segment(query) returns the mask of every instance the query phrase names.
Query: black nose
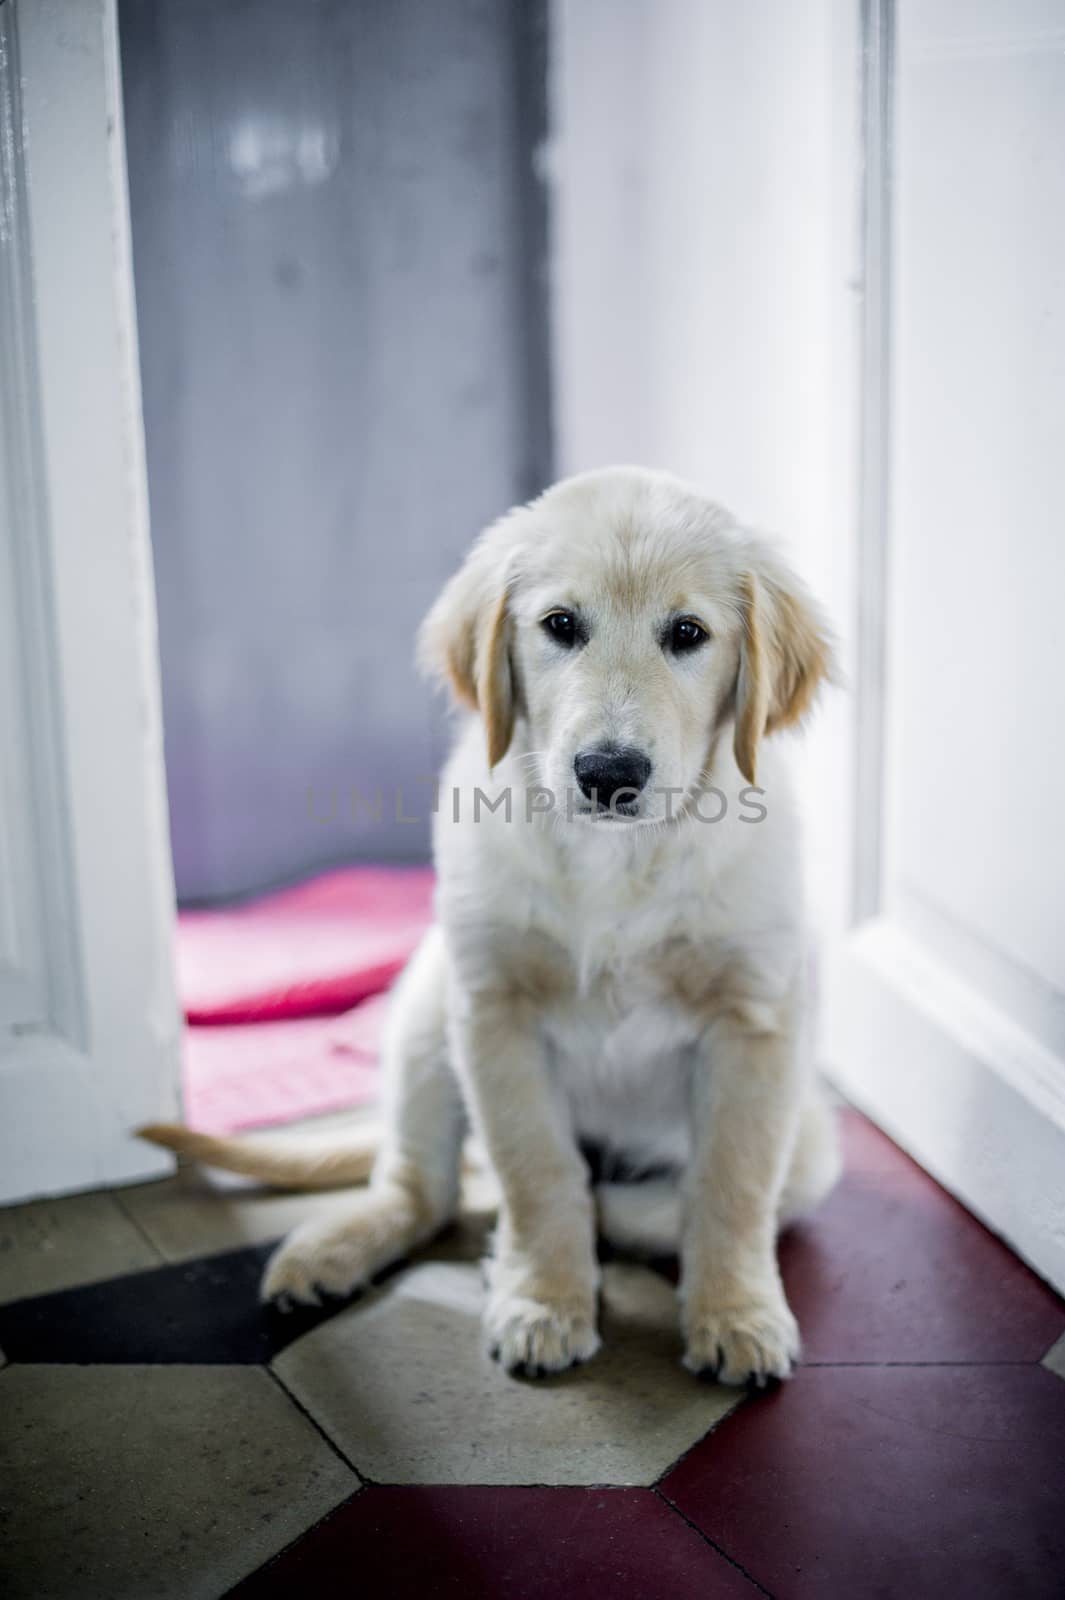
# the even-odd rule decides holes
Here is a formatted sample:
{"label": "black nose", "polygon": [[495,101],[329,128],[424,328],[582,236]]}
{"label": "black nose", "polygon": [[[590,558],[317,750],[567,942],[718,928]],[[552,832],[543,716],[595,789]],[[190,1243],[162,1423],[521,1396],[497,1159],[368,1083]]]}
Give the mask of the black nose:
{"label": "black nose", "polygon": [[621,796],[619,804],[633,801],[646,784],[652,769],[651,761],[640,750],[627,747],[618,749],[603,749],[581,752],[575,758],[574,771],[581,790],[588,799],[594,798],[601,809],[609,808],[616,794]]}

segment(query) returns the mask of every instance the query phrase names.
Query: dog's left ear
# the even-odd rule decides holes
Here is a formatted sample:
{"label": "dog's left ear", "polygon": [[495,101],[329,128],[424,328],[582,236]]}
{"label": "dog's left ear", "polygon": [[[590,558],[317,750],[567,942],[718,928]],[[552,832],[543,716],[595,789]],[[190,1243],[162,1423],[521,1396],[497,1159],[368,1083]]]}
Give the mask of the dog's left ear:
{"label": "dog's left ear", "polygon": [[749,783],[755,784],[757,750],[761,737],[800,722],[810,708],[821,683],[834,679],[834,649],[827,626],[803,584],[776,561],[767,561],[754,564],[740,579],[740,605],[744,624],[735,699],[734,753],[739,769]]}
{"label": "dog's left ear", "polygon": [[419,639],[419,660],[433,675],[449,684],[457,700],[481,713],[485,728],[489,765],[493,768],[505,755],[514,733],[515,697],[510,651],[510,622],[503,548],[496,528],[492,528],[474,546],[461,569],[448,582],[423,623]]}

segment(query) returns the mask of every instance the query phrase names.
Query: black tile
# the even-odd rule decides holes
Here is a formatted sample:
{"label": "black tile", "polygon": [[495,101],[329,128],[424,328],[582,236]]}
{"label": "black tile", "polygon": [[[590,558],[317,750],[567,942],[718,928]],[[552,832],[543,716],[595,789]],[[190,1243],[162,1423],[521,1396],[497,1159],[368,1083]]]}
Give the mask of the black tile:
{"label": "black tile", "polygon": [[259,1281],[273,1244],[264,1244],[32,1298],[0,1306],[0,1347],[11,1362],[60,1363],[264,1363],[307,1330],[336,1313],[341,1301],[319,1309],[299,1309],[283,1314],[259,1301]]}

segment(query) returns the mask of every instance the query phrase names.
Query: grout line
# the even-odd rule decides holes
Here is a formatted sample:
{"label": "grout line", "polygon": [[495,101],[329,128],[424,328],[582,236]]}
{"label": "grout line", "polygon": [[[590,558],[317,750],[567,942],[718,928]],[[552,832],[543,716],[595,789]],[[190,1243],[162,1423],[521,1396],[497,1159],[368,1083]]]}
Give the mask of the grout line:
{"label": "grout line", "polygon": [[[108,1192],[123,1216],[131,1225],[149,1247],[157,1259],[160,1265],[170,1265],[168,1258],[148,1232],[138,1217],[124,1203],[118,1190],[110,1190]],[[129,1276],[132,1274],[123,1274],[119,1276]]]}
{"label": "grout line", "polygon": [[709,1426],[704,1434],[690,1444],[658,1474],[651,1487],[656,1491],[661,1483],[680,1466],[687,1457],[714,1435],[724,1424],[741,1411],[746,1403],[756,1397],[751,1391],[740,1388],[736,1404]]}
{"label": "grout line", "polygon": [[225,1600],[244,1585],[274,1566],[285,1555],[310,1535],[327,1524],[364,1491],[361,1486],[342,1500],[323,1516],[296,1535],[265,1561],[239,1579],[220,1599]]}
{"label": "grout line", "polygon": [[[734,1558],[703,1531],[655,1486],[621,1485],[610,1482],[595,1484],[477,1484],[380,1484],[362,1477],[359,1487],[324,1515],[301,1532],[259,1566],[239,1580],[227,1594],[276,1565],[285,1554],[331,1521],[349,1506],[356,1497],[375,1488],[423,1489],[442,1488],[460,1491],[481,1488],[542,1488],[561,1492],[577,1490],[589,1493],[604,1491],[647,1490],[699,1538],[747,1581],[766,1600],[775,1600],[774,1596]],[[351,1465],[285,1386],[270,1372],[285,1393],[347,1465]]]}
{"label": "grout line", "polygon": [[772,1593],[761,1584],[745,1567],[695,1523],[656,1485],[650,1491],[664,1504],[690,1529],[707,1545],[723,1558],[733,1569],[737,1571],[767,1600],[774,1600]]}
{"label": "grout line", "polygon": [[370,1481],[361,1474],[356,1466],[325,1430],[310,1411],[286,1385],[271,1365],[263,1363],[262,1369],[282,1393],[305,1418],[343,1464],[354,1473],[359,1487],[370,1486]]}
{"label": "grout line", "polygon": [[1065,1361],[1065,1328],[1061,1333],[1056,1337],[1040,1359],[1040,1364],[1048,1367],[1048,1369],[1056,1372],[1065,1378],[1065,1369],[1059,1372],[1057,1367],[1051,1365],[1051,1358],[1057,1356],[1060,1350],[1062,1360]]}
{"label": "grout line", "polygon": [[471,1489],[504,1490],[539,1489],[561,1493],[579,1492],[596,1493],[653,1492],[655,1485],[630,1482],[619,1483],[615,1480],[590,1481],[546,1481],[523,1479],[517,1482],[462,1480],[421,1480],[417,1481],[399,1480],[376,1480],[362,1477],[366,1487],[402,1491],[423,1489],[460,1492]]}

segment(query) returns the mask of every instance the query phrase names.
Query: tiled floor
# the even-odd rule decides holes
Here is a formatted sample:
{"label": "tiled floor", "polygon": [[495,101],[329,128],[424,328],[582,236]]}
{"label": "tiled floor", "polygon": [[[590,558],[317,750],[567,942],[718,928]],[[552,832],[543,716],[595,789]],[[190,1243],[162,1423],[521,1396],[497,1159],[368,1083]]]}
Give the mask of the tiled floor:
{"label": "tiled floor", "polygon": [[479,1258],[490,1216],[488,1185],[472,1180],[463,1224],[355,1304],[286,1319],[257,1304],[257,1279],[272,1240],[299,1218],[337,1198],[268,1196],[193,1172],[143,1188],[27,1206],[0,1214],[0,1591],[10,1600],[211,1600],[281,1596],[646,1600],[753,1596],[994,1600],[1065,1595],[1065,1307],[1026,1268],[856,1113],[844,1112],[848,1174],[819,1216],[782,1242],[783,1272],[804,1332],[806,1364],[779,1392],[748,1398],[684,1373],[669,1273],[612,1260],[604,1266],[603,1351],[590,1366],[537,1385],[506,1378],[481,1352]]}

